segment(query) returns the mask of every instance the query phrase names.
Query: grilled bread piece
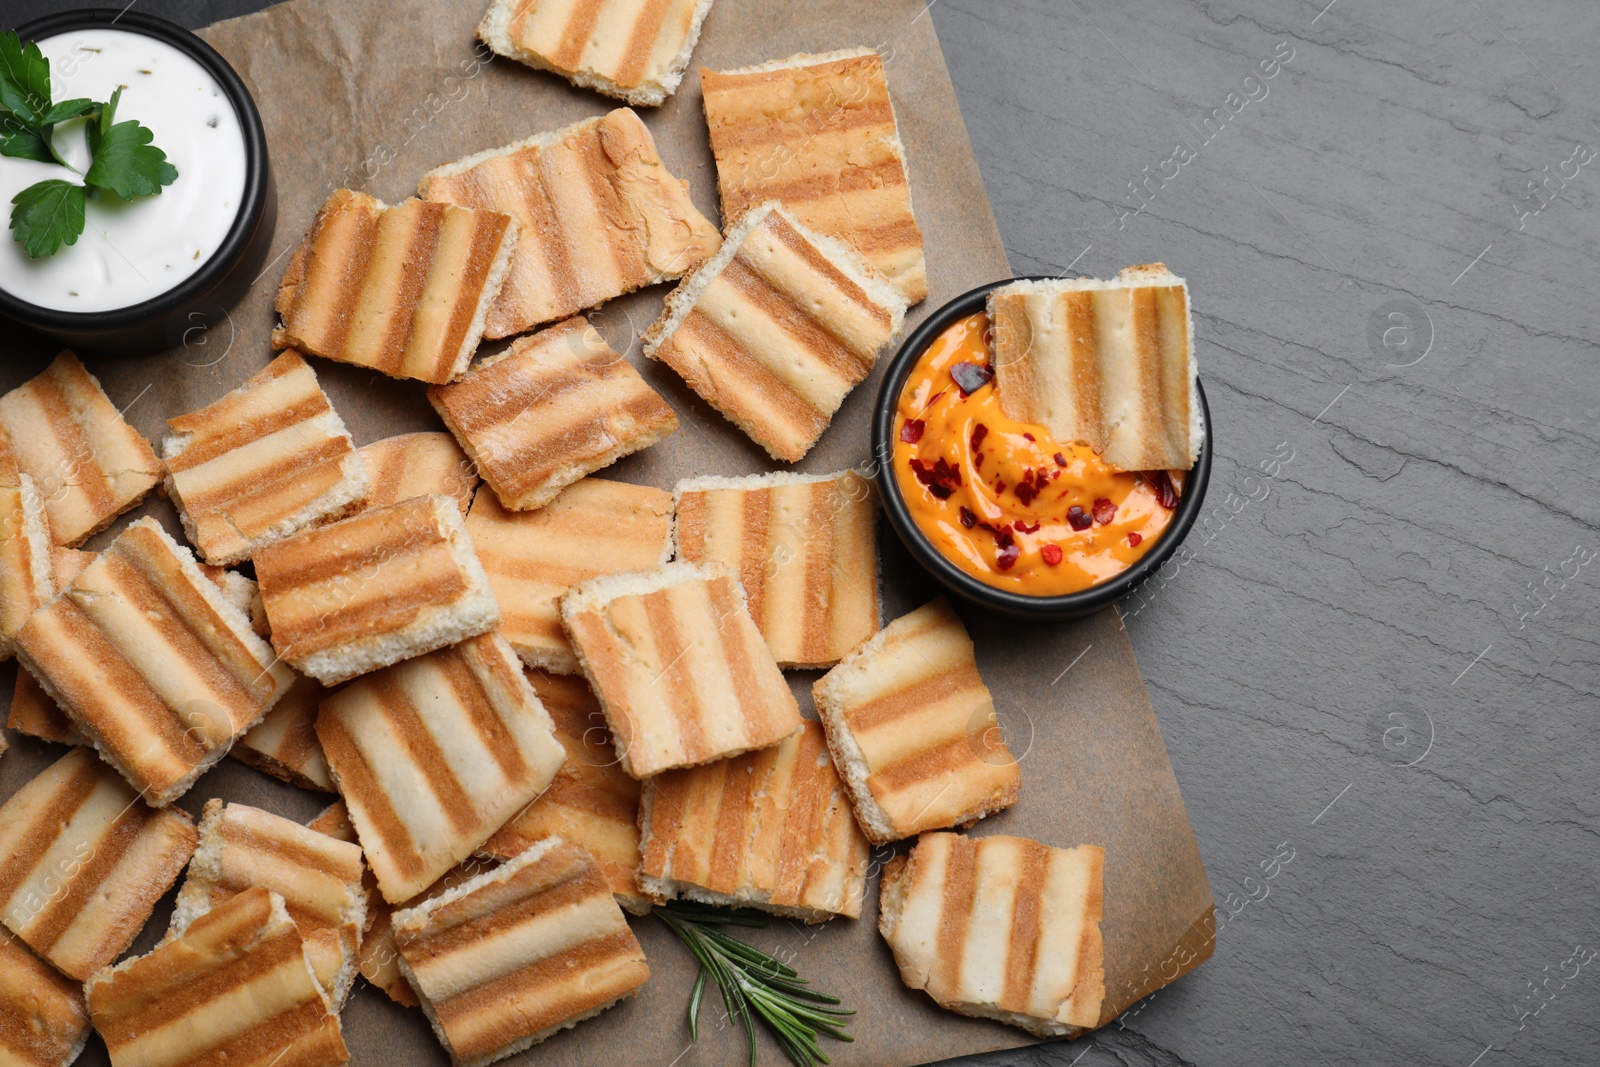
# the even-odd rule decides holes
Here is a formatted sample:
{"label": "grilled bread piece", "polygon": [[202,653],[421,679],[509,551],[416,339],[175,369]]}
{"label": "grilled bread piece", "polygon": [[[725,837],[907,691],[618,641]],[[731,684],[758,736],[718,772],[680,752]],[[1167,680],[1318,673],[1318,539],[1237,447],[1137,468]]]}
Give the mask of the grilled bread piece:
{"label": "grilled bread piece", "polygon": [[322,702],[316,731],[384,898],[396,904],[411,899],[468,856],[547,787],[566,757],[549,717],[523,675],[521,664],[501,636],[490,634],[387,668],[341,689]]}
{"label": "grilled bread piece", "polygon": [[274,657],[271,647],[252,631],[249,619],[202,574],[188,549],[177,544],[152,518],[136,520],[51,603],[34,614],[16,636],[19,659],[101,753],[153,806],[164,806],[179,796],[276,702],[292,681],[292,673]]}
{"label": "grilled bread piece", "polygon": [[[99,384],[72,352],[64,351],[40,374],[0,398],[0,428],[8,439],[17,469],[31,476],[45,502],[53,538],[57,544],[77,545],[139,502],[162,478],[162,465],[144,438],[126,422]],[[0,479],[7,485],[15,484],[15,477]]]}
{"label": "grilled bread piece", "polygon": [[752,206],[777,199],[810,228],[849,241],[891,281],[912,305],[925,298],[928,290],[921,234],[913,214],[905,155],[887,85],[882,57],[871,49],[857,48],[820,55],[803,54],[734,71],[701,71],[704,103],[718,174],[723,219],[732,220]]}
{"label": "grilled bread piece", "polygon": [[567,752],[567,759],[547,790],[501,829],[482,847],[482,852],[501,859],[511,859],[545,837],[558,836],[587,850],[594,858],[621,907],[636,914],[648,914],[651,902],[638,887],[636,873],[640,860],[639,783],[621,769],[597,700],[583,679],[529,672],[527,677],[555,724],[555,736]]}
{"label": "grilled bread piece", "polygon": [[283,325],[273,333],[273,345],[374,369],[394,377],[444,383],[463,373],[483,334],[485,320],[502,284],[517,243],[517,223],[509,215],[411,199],[392,207],[364,193],[340,188],[325,202],[289,265],[275,300]]}
{"label": "grilled bread piece", "polygon": [[69,1067],[81,1053],[89,1037],[91,1026],[81,984],[69,979],[34,955],[24,944],[0,928],[0,1062],[9,1067]]}
{"label": "grilled bread piece", "polygon": [[461,382],[429,389],[429,400],[506,509],[533,510],[549,502],[566,486],[624,456],[654,444],[679,428],[674,412],[627,361],[611,349],[592,326],[580,316],[514,342],[505,352],[480,362]]}
{"label": "grilled bread piece", "polygon": [[501,631],[528,666],[563,674],[579,674],[579,665],[561,623],[557,600],[572,585],[600,575],[649,569],[671,559],[672,497],[660,489],[588,477],[572,484],[546,506],[531,512],[507,511],[492,491],[479,491],[467,519],[467,528],[501,610]]}
{"label": "grilled bread piece", "polygon": [[796,732],[802,725],[797,703],[749,613],[741,586],[731,575],[694,564],[672,562],[654,571],[598,577],[574,587],[561,598],[562,619],[584,674],[600,700],[623,770],[641,780],[669,769],[696,765],[773,745]]}
{"label": "grilled bread piece", "polygon": [[878,353],[901,328],[906,308],[903,296],[850,247],[807,229],[784,209],[768,202],[747,212],[728,233],[721,250],[671,292],[662,314],[644,335],[644,354],[672,366],[696,392],[777,459],[793,463],[806,454],[825,429],[848,393],[870,373]]}
{"label": "grilled bread piece", "polygon": [[464,514],[472,500],[478,477],[471,462],[450,434],[442,432],[417,432],[383,439],[358,449],[371,483],[362,510],[385,506],[418,496],[440,494],[453,498]]}
{"label": "grilled bread piece", "polygon": [[[51,697],[45,693],[32,673],[25,669],[19,669],[6,727],[48,741],[73,745],[90,744]],[[263,627],[255,624],[259,601],[254,582],[235,572],[200,562],[200,571],[219,588],[227,600],[242,611],[251,612],[253,629],[258,634],[263,634]],[[53,582],[56,589],[64,589],[97,554],[55,545],[51,553]]]}
{"label": "grilled bread piece", "polygon": [[349,1060],[338,1020],[308,964],[299,932],[280,895],[259,886],[242,892],[194,921],[182,935],[167,939],[148,954],[100,971],[85,985],[90,1013],[116,1067],[176,1067],[187,1064],[226,1064],[230,1067],[335,1067]]}
{"label": "grilled bread piece", "polygon": [[178,896],[171,924],[171,935],[181,936],[197,919],[254,886],[264,887],[280,895],[303,940],[305,957],[335,1012],[342,1006],[356,977],[359,945],[368,920],[362,880],[365,867],[358,844],[341,841],[259,808],[213,799],[206,804],[199,830],[199,843]]}
{"label": "grilled bread piece", "polygon": [[261,549],[253,560],[276,651],[297,670],[330,687],[367,672],[491,630],[499,623],[499,613],[454,500],[433,494],[368,511]]}
{"label": "grilled bread piece", "polygon": [[477,31],[478,38],[494,52],[535,68],[560,74],[574,84],[641,106],[659,105],[678,88],[712,0],[627,0],[608,3],[603,0],[493,0]]}
{"label": "grilled bread piece", "polygon": [[1016,803],[1021,770],[1002,740],[991,695],[979,676],[972,643],[959,618],[941,598],[891,623],[813,684],[814,701],[862,829],[874,844],[883,844],[932,829],[968,824]]}
{"label": "grilled bread piece", "polygon": [[423,176],[418,195],[428,200],[507,213],[520,223],[517,251],[485,326],[486,338],[506,337],[566,318],[641,287],[681,277],[719,248],[718,229],[693,206],[686,181],[674,177],[662,163],[648,129],[634,111],[623,109],[442,166]]}
{"label": "grilled bread piece", "polygon": [[1126,268],[1114,280],[1068,279],[1014,282],[990,292],[988,310],[992,325],[993,360],[1002,408],[1010,418],[1045,426],[1057,440],[1086,442],[1111,467],[1123,470],[1191,469],[1197,457],[1203,434],[1195,388],[1197,378],[1187,284],[1159,263]]}
{"label": "grilled bread piece", "polygon": [[661,774],[644,782],[640,811],[642,861],[638,882],[657,901],[681,896],[717,906],[752,907],[809,922],[860,915],[869,849],[850,812],[820,726],[807,719],[802,730],[777,745],[727,760]]}
{"label": "grilled bread piece", "polygon": [[481,1067],[519,1052],[604,1010],[641,986],[650,975],[645,958],[596,861],[581,848],[555,837],[545,839],[496,869],[393,917],[402,970],[420,995],[424,1009],[456,1067]]}
{"label": "grilled bread piece", "polygon": [[852,470],[826,475],[801,475],[782,472],[738,478],[704,477],[678,482],[675,492],[676,557],[689,562],[719,564],[739,574],[753,616],[780,667],[827,667],[871,636],[880,626],[876,534],[877,498],[871,482]]}
{"label": "grilled bread piece", "polygon": [[190,816],[176,809],[152,809],[89,749],[76,747],[0,804],[0,921],[65,975],[83,981],[130,946],[161,896],[171,887],[196,847],[196,832]]}
{"label": "grilled bread piece", "polygon": [[167,493],[177,507],[187,535],[208,563],[226,566],[248,558],[254,549],[354,510],[367,494],[368,476],[347,430],[320,387],[312,369],[298,353],[287,350],[239,387],[214,403],[189,414],[167,420],[172,432],[163,440]]}
{"label": "grilled bread piece", "polygon": [[14,486],[0,485],[0,660],[9,659],[14,653],[14,636],[31,614],[55,595],[51,538],[45,504],[31,476],[20,473]]}
{"label": "grilled bread piece", "polygon": [[313,679],[297,675],[290,687],[260,722],[237,740],[230,753],[234,758],[267,774],[307,789],[336,792],[321,746],[316,737],[315,726],[319,703],[329,690]]}
{"label": "grilled bread piece", "polygon": [[[51,697],[46,694],[30,671],[19,667],[6,728],[50,742],[72,745],[85,745],[89,743]],[[58,590],[65,588],[87,564],[96,558],[96,554],[55,545],[51,552],[53,587]]]}
{"label": "grilled bread piece", "polygon": [[1097,845],[1055,849],[1021,837],[997,836],[974,839],[951,833],[925,833],[910,853],[887,864],[882,877],[879,926],[908,988],[925,990],[939,1005],[961,1014],[1004,1021],[1045,1038],[1099,1025],[1104,986],[1101,920],[1104,850]]}

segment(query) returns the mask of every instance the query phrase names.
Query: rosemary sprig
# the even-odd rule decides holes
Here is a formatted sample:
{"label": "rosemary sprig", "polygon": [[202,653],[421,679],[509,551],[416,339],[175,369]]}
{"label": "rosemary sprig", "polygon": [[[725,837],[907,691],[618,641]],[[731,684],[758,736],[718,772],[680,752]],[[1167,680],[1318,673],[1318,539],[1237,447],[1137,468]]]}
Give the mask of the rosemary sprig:
{"label": "rosemary sprig", "polygon": [[762,927],[766,920],[750,914],[719,909],[679,900],[655,910],[655,914],[690,950],[701,966],[688,1003],[688,1023],[692,1040],[698,1041],[698,1022],[709,975],[720,991],[730,1019],[737,1020],[745,1030],[751,1067],[757,1062],[754,1023],[757,1019],[771,1032],[788,1058],[799,1067],[810,1067],[831,1062],[818,1046],[818,1033],[843,1041],[854,1041],[843,1028],[854,1011],[838,1007],[840,999],[811,989],[795,969],[724,932],[723,926]]}

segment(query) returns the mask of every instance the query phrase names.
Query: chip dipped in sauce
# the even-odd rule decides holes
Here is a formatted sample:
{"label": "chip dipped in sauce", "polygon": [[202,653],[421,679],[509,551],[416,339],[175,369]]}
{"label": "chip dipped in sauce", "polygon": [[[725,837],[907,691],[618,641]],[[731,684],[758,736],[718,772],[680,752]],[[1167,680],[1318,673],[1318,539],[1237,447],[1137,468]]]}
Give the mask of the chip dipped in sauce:
{"label": "chip dipped in sauce", "polygon": [[939,552],[970,575],[991,586],[1026,595],[1054,596],[1084,591],[1125,571],[1147,552],[1171,522],[1183,484],[1184,472],[1123,472],[1110,469],[1087,445],[1055,442],[1043,427],[1011,420],[1003,413],[993,379],[987,315],[980,313],[959,320],[937,337],[913,368],[900,395],[894,428],[894,465],[898,485],[915,522]]}

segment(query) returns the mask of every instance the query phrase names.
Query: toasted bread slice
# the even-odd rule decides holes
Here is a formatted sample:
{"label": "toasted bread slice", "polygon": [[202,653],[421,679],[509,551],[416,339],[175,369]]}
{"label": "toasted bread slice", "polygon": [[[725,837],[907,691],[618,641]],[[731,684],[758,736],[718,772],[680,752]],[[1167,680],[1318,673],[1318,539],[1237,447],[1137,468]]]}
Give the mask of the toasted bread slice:
{"label": "toasted bread slice", "polygon": [[8,797],[0,813],[0,920],[42,957],[68,976],[82,981],[119,956],[133,942],[157,902],[172,885],[195,849],[197,837],[192,819],[180,810],[149,808],[119,776],[85,748],[75,748]]}
{"label": "toasted bread slice", "polygon": [[357,974],[359,944],[368,922],[367,899],[361,883],[365,867],[358,844],[341,841],[280,816],[246,805],[213,799],[206,804],[199,830],[199,843],[178,896],[171,923],[171,936],[181,936],[197,919],[256,885],[279,893],[304,942],[305,957],[335,1012],[343,1005]]}
{"label": "toasted bread slice", "polygon": [[402,970],[421,997],[423,1008],[456,1067],[481,1067],[523,1050],[602,1011],[638,989],[650,976],[646,960],[596,861],[581,848],[555,837],[543,840],[500,867],[392,917]]}
{"label": "toasted bread slice", "polygon": [[297,675],[287,691],[257,725],[241,736],[229,752],[234,758],[267,774],[303,788],[331,792],[336,790],[314,730],[319,703],[328,693],[328,689],[309,677]]}
{"label": "toasted bread slice", "polygon": [[429,400],[505,507],[514,511],[540,508],[573,482],[671,434],[679,427],[675,413],[626,360],[613,351],[585,319],[575,318],[514,342],[505,352],[480,362],[462,381],[429,389]]}
{"label": "toasted bread slice", "polygon": [[508,511],[492,491],[479,491],[467,519],[467,527],[502,613],[500,631],[528,666],[565,675],[581,671],[559,617],[558,599],[572,585],[604,574],[646,570],[671,559],[672,496],[654,488],[588,477],[575,482],[548,504],[535,511]]}
{"label": "toasted bread slice", "polygon": [[472,500],[478,477],[474,466],[450,434],[442,432],[420,432],[393,436],[362,447],[359,452],[370,478],[368,494],[361,510],[368,510],[420,496],[440,494],[453,498],[464,515]]}
{"label": "toasted bread slice", "polygon": [[181,935],[170,937],[149,953],[98,972],[85,986],[92,1021],[104,1039],[113,1064],[165,1065],[212,1063],[256,1067],[293,1064],[297,1067],[335,1067],[349,1060],[340,1025],[308,963],[300,934],[280,894],[261,887],[247,889],[193,921]]}
{"label": "toasted bread slice", "polygon": [[922,237],[913,213],[906,160],[880,54],[859,47],[825,54],[804,54],[732,71],[701,70],[704,103],[718,174],[723,219],[731,220],[764,201],[778,200],[810,228],[851,243],[887,277],[912,305],[922,300],[928,292]]}
{"label": "toasted bread slice", "polygon": [[208,563],[224,566],[245,560],[257,548],[354,510],[367,494],[368,476],[347,430],[320,387],[314,371],[296,351],[286,351],[225,397],[192,413],[166,420],[172,432],[163,440],[167,493],[177,507],[187,535]]}
{"label": "toasted bread slice", "polygon": [[[37,679],[27,669],[19,669],[6,727],[43,740],[72,745],[86,745],[90,743],[77,729],[67,715],[41,687]],[[235,572],[200,562],[198,566],[203,575],[216,585],[229,603],[251,614],[252,628],[260,636],[264,628],[258,624],[259,603],[254,582]],[[56,546],[51,551],[53,583],[57,589],[63,589],[96,557],[96,553]]]}
{"label": "toasted bread slice", "polygon": [[92,1029],[81,984],[71,980],[38,958],[22,942],[0,929],[0,1021],[0,1062],[10,1067],[69,1067],[81,1053]]}
{"label": "toasted bread slice", "polygon": [[1068,849],[1048,847],[1022,837],[992,836],[974,840],[952,832],[923,834],[912,852],[887,864],[882,879],[879,925],[908,988],[925,990],[939,1005],[961,1014],[1007,1022],[1042,1037],[1060,1036],[1099,1025],[1104,992],[1103,955],[1099,925],[1102,913],[1104,851],[1100,846],[1084,845]]}
{"label": "toasted bread slice", "polygon": [[477,37],[494,52],[535,68],[559,74],[575,84],[640,106],[660,105],[678,88],[712,0],[626,0],[608,3],[603,0],[493,0],[477,30]]}
{"label": "toasted bread slice", "polygon": [[973,645],[963,625],[942,597],[894,621],[813,684],[814,701],[861,827],[873,844],[883,844],[933,829],[969,824],[1015,803],[1021,780],[1020,768],[1001,737],[992,697],[978,674]]}
{"label": "toasted bread slice", "polygon": [[799,730],[802,722],[795,699],[749,613],[741,586],[730,574],[693,564],[672,562],[654,571],[598,577],[573,587],[561,599],[562,619],[584,674],[600,700],[623,770],[641,780],[669,769],[697,765],[773,745]]}
{"label": "toasted bread slice", "polygon": [[15,486],[0,486],[0,661],[14,656],[14,636],[30,615],[55,596],[51,536],[44,502],[31,476],[20,473]]}
{"label": "toasted bread slice", "polygon": [[644,354],[672,366],[696,392],[778,460],[798,461],[816,442],[849,392],[870,373],[878,353],[901,328],[906,308],[904,297],[851,248],[804,227],[786,210],[768,202],[747,212],[728,233],[721,250],[671,292],[662,314],[644,335]]}
{"label": "toasted bread slice", "polygon": [[879,589],[876,538],[877,497],[872,482],[853,470],[833,474],[803,475],[782,472],[738,478],[704,477],[679,481],[674,492],[676,557],[689,562],[721,564],[740,576],[751,613],[780,667],[827,667],[871,636],[879,627]]}
{"label": "toasted bread slice", "polygon": [[188,549],[179,545],[152,518],[136,520],[51,603],[34,614],[16,636],[19,659],[101,753],[152,805],[162,806],[177,798],[276,702],[292,681],[292,674],[252,630],[249,619],[202,574]]}
{"label": "toasted bread slice", "polygon": [[394,377],[444,383],[463,373],[483,334],[485,320],[499,291],[517,244],[517,223],[509,215],[411,199],[392,207],[364,193],[340,188],[324,203],[282,279],[275,303],[283,324],[273,335],[273,345],[377,370]]}
{"label": "toasted bread slice", "polygon": [[1086,442],[1111,467],[1123,470],[1188,470],[1196,462],[1203,434],[1196,388],[1197,375],[1187,284],[1160,263],[1126,268],[1114,280],[1066,279],[1014,282],[992,291],[988,297],[996,385],[1003,410],[1011,418],[1044,426],[1056,440]]}
{"label": "toasted bread slice", "polygon": [[454,500],[433,494],[368,511],[261,549],[253,560],[275,648],[295,669],[331,687],[369,671],[490,631],[499,623],[499,612]]}
{"label": "toasted bread slice", "polygon": [[556,835],[587,850],[595,859],[621,907],[636,914],[647,914],[652,903],[638,887],[636,875],[640,860],[639,783],[621,769],[597,700],[583,679],[529,672],[527,677],[555,724],[555,736],[567,752],[567,759],[546,791],[486,842],[481,852],[500,859],[511,859],[544,838]]}
{"label": "toasted bread slice", "polygon": [[316,731],[385,900],[398,904],[416,896],[477,849],[547,787],[566,757],[549,717],[523,675],[521,664],[503,638],[492,633],[395,665],[343,688],[322,702]]}
{"label": "toasted bread slice", "polygon": [[[40,374],[0,398],[0,423],[19,471],[31,476],[45,504],[54,541],[72,547],[110,524],[112,520],[138,503],[161,479],[162,467],[147,441],[123,418],[99,384],[72,352],[64,351]],[[14,478],[2,478],[5,485],[15,484]]]}
{"label": "toasted bread slice", "polygon": [[819,724],[806,720],[801,731],[770,748],[693,768],[666,772],[644,781],[640,812],[642,860],[638,878],[640,886],[657,901],[681,897],[719,906],[755,908],[814,923],[837,916],[860,917],[870,847],[852,817]]}
{"label": "toasted bread slice", "polygon": [[623,108],[567,127],[456,161],[427,173],[420,182],[418,195],[428,200],[505,213],[517,218],[520,237],[504,283],[485,324],[485,337],[503,338],[569,317],[641,287],[681,277],[718,249],[721,240],[716,227],[692,204],[687,182],[673,176],[661,161],[650,133],[636,112]]}

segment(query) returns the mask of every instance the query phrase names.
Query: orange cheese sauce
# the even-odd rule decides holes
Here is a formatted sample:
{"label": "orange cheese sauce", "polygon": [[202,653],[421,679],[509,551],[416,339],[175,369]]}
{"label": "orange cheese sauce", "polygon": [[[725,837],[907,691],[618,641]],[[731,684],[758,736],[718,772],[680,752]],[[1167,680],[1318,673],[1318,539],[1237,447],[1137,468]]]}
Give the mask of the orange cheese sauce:
{"label": "orange cheese sauce", "polygon": [[1160,502],[1158,484],[1163,473],[1172,481],[1171,503],[1181,491],[1184,472],[1119,472],[1107,467],[1087,445],[1056,443],[1043,427],[1011,420],[1004,414],[992,379],[966,396],[951,373],[954,367],[970,385],[990,371],[987,315],[980,313],[958,321],[939,336],[915,365],[901,393],[894,428],[894,468],[900,490],[918,526],[945,557],[985,584],[1027,595],[1050,596],[1081,592],[1126,570],[1148,551],[1172,520],[1173,510]]}

